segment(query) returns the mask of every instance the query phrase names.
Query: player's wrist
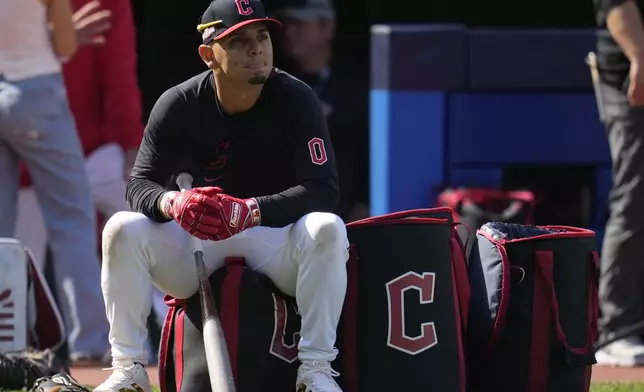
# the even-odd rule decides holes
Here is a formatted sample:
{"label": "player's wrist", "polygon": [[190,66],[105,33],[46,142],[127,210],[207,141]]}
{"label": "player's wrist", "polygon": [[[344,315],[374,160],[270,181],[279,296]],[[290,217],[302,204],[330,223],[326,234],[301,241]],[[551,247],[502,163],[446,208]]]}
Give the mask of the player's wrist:
{"label": "player's wrist", "polygon": [[159,200],[158,207],[162,214],[166,219],[174,219],[172,212],[174,202],[177,197],[180,193],[176,191],[169,191],[164,193]]}
{"label": "player's wrist", "polygon": [[249,215],[251,224],[251,228],[253,226],[257,226],[261,225],[261,213],[259,205],[256,199],[254,198],[244,200],[246,204],[249,209]]}

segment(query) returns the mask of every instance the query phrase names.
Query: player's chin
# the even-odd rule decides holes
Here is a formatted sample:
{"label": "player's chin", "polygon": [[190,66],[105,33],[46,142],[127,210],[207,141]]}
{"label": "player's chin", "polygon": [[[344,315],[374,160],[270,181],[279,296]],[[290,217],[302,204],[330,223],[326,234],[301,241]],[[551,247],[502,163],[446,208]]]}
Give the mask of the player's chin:
{"label": "player's chin", "polygon": [[253,72],[248,78],[248,83],[251,84],[262,84],[266,82],[268,78],[269,74],[269,72]]}
{"label": "player's chin", "polygon": [[256,85],[263,84],[267,81],[268,77],[263,75],[258,75],[250,78],[249,77],[248,83],[251,84]]}

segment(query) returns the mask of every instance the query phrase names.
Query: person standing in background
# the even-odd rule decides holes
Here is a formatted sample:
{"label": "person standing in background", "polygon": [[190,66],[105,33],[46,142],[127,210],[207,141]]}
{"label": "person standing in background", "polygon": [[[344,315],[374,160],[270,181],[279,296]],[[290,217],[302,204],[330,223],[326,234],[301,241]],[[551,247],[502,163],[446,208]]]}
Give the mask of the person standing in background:
{"label": "person standing in background", "polygon": [[[596,81],[596,91],[602,120],[606,128],[612,160],[613,172],[613,183],[610,195],[610,217],[607,223],[601,256],[600,303],[602,313],[600,328],[603,339],[609,339],[617,332],[640,321],[644,315],[642,282],[644,270],[644,248],[641,244],[644,237],[644,27],[642,20],[643,0],[594,0],[598,24],[600,28],[597,41],[597,67],[600,79]],[[596,352],[597,363],[604,365],[633,366],[644,365],[644,344],[639,335],[633,334],[608,345]]]}
{"label": "person standing in background", "polygon": [[273,13],[283,24],[280,48],[285,58],[286,70],[306,83],[314,90],[322,102],[336,156],[341,192],[336,213],[347,223],[369,216],[369,140],[368,117],[368,72],[360,71],[358,67],[346,58],[334,55],[333,48],[336,26],[336,12],[331,0],[304,0],[300,2],[292,1],[280,8],[275,9]]}
{"label": "person standing in background", "polygon": [[72,17],[71,0],[1,0],[0,5],[0,180],[0,237],[14,237],[17,216],[17,201],[20,177],[19,162],[24,161],[32,177],[39,203],[45,212],[44,220],[54,257],[59,261],[55,273],[61,309],[71,344],[75,351],[88,354],[103,353],[107,344],[107,324],[100,286],[100,271],[96,252],[97,236],[94,210],[81,147],[66,95],[66,89],[61,72],[61,61],[69,61],[76,52],[78,44]]}
{"label": "person standing in background", "polygon": [[[95,207],[105,222],[116,212],[128,210],[125,200],[125,187],[142,137],[141,98],[137,78],[136,34],[129,0],[113,0],[102,3],[96,0],[72,0],[72,6],[75,11],[73,18],[77,39],[81,46],[73,59],[64,65],[63,72],[71,108],[86,159],[85,166]],[[15,236],[33,250],[38,264],[44,265],[46,244],[49,239],[44,230],[42,213],[38,206],[35,189],[31,187],[29,173],[23,169],[22,184],[19,199],[19,218]],[[106,338],[90,350],[70,350],[70,358],[73,366],[99,364],[110,348]],[[85,318],[97,316],[79,314],[81,325],[98,322]],[[57,257],[53,254],[52,265],[55,272],[61,264]],[[107,330],[107,322],[104,313],[101,317]],[[93,251],[98,255],[99,250],[97,246]]]}
{"label": "person standing in background", "polygon": [[[129,0],[114,0],[107,2],[105,7],[97,0],[72,0],[75,30],[80,47],[74,58],[62,67],[69,102],[86,159],[85,165],[95,206],[105,220],[118,211],[127,210],[125,199],[125,183],[131,170],[142,135],[141,102],[137,79],[136,37]],[[26,167],[22,166],[19,202],[19,215],[16,237],[28,245],[32,251],[38,264],[43,266],[45,262],[45,248],[47,239],[43,230],[42,218]]]}

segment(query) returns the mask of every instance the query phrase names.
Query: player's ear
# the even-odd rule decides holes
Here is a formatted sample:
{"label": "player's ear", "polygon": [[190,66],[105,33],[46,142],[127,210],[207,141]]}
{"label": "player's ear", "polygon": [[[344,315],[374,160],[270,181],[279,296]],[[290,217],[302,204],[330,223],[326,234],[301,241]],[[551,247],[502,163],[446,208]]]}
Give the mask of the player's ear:
{"label": "player's ear", "polygon": [[213,50],[210,46],[203,44],[199,46],[198,51],[199,55],[204,63],[209,67],[207,68],[213,69],[215,68],[217,63],[216,62],[215,56]]}

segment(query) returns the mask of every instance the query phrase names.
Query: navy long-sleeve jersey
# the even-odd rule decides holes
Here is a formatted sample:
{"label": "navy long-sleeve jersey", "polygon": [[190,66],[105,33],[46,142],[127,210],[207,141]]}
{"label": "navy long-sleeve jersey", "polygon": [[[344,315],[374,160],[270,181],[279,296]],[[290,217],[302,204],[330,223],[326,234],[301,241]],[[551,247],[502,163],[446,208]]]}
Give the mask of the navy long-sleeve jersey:
{"label": "navy long-sleeve jersey", "polygon": [[335,158],[322,108],[314,91],[304,83],[285,72],[274,69],[265,84],[257,102],[249,111],[231,116],[224,114],[217,97],[213,73],[209,70],[167,90],[159,99],[152,110],[126,191],[126,198],[130,207],[158,222],[168,221],[158,208],[159,200],[166,191],[178,189],[174,183],[178,174],[187,171],[194,177],[194,186],[218,186],[227,194],[240,198],[256,197],[260,208],[263,226],[280,227],[293,223],[310,211],[333,212],[339,198],[338,179]]}

